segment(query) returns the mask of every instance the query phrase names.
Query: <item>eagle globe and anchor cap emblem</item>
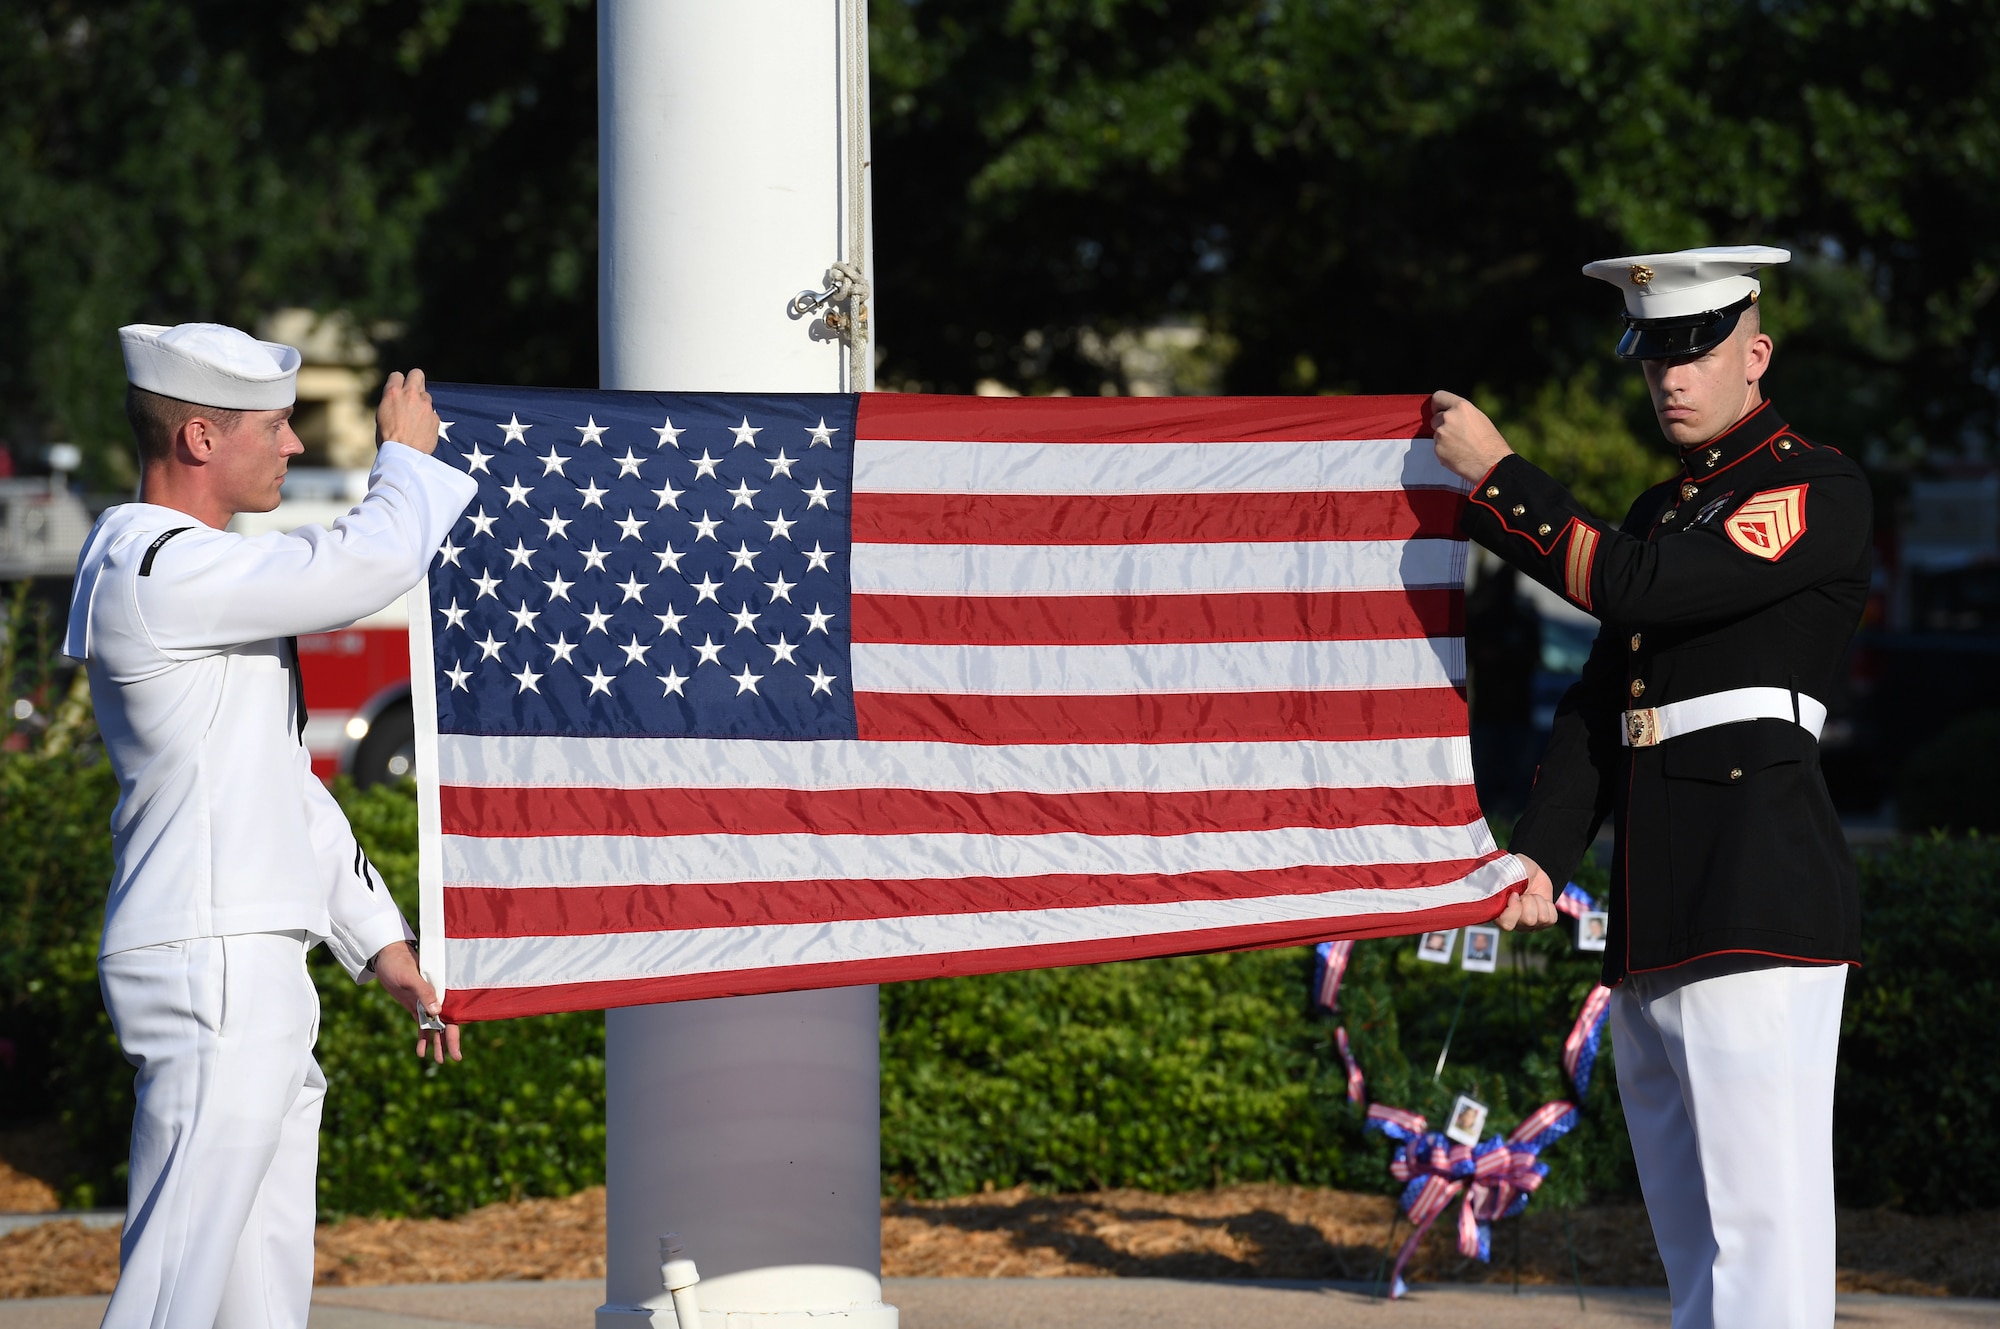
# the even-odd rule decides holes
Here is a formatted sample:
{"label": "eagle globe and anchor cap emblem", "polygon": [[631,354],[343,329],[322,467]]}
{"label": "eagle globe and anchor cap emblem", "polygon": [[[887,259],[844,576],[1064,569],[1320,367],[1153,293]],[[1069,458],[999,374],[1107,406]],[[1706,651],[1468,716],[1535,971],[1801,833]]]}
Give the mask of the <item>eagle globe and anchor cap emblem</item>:
{"label": "eagle globe and anchor cap emblem", "polygon": [[1654,268],[1642,263],[1632,263],[1629,268],[1629,277],[1633,285],[1644,287],[1650,284],[1655,275]]}

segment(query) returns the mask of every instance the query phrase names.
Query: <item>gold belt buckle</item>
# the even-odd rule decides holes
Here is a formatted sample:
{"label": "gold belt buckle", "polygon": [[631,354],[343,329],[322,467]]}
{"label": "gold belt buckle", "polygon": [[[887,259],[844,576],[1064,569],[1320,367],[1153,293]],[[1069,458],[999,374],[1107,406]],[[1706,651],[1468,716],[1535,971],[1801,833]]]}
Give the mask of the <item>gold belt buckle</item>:
{"label": "gold belt buckle", "polygon": [[1634,747],[1647,747],[1656,745],[1660,741],[1657,708],[1642,708],[1625,711],[1624,716],[1628,745]]}

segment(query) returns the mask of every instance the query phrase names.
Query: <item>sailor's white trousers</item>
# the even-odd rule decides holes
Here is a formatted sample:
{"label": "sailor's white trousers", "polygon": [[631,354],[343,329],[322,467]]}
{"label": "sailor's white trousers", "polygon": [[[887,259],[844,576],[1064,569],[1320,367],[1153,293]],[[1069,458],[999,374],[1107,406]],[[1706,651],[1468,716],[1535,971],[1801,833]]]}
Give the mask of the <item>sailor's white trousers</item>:
{"label": "sailor's white trousers", "polygon": [[307,972],[305,933],[242,934],[141,947],[106,955],[99,961],[102,992],[125,1055],[137,1068],[127,1214],[121,1246],[121,1273],[103,1324],[109,1329],[304,1329],[311,1297],[318,1132],[325,1082],[311,1052],[318,1026],[318,998]]}
{"label": "sailor's white trousers", "polygon": [[1614,993],[1610,1015],[1618,1083],[1647,1209],[1668,1277],[1674,1329],[1831,1329],[1835,1308],[1835,1229],[1832,1160],[1832,1109],[1836,1058],[1846,967],[1837,966],[1766,968],[1688,981],[1673,971],[1629,976]]}

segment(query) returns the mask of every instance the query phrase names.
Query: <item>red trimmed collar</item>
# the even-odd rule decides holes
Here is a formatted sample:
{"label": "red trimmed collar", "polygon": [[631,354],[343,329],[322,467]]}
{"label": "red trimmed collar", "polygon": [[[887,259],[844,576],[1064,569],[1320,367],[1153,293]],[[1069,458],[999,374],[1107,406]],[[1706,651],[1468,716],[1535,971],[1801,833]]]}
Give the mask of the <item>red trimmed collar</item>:
{"label": "red trimmed collar", "polygon": [[1786,430],[1786,423],[1767,399],[1731,427],[1707,442],[1684,451],[1681,455],[1682,478],[1700,483],[1719,475],[1768,445]]}

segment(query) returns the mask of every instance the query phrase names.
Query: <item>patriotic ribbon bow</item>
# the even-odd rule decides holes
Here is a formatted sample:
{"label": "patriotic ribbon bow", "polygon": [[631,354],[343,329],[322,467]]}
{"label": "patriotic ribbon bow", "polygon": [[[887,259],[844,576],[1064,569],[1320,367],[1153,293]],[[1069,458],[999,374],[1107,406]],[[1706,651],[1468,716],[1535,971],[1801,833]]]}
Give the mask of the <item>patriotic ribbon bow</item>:
{"label": "patriotic ribbon bow", "polygon": [[1603,1029],[1607,1018],[1612,989],[1599,983],[1586,997],[1564,1045],[1562,1064],[1580,1096],[1587,1092],[1600,1046]]}
{"label": "patriotic ribbon bow", "polygon": [[1406,1291],[1401,1274],[1431,1225],[1456,1197],[1464,1196],[1459,1217],[1458,1247],[1462,1255],[1490,1261],[1490,1223],[1520,1214],[1547,1174],[1548,1166],[1538,1160],[1539,1151],[1575,1127],[1579,1116],[1574,1104],[1557,1099],[1540,1107],[1504,1138],[1495,1136],[1473,1147],[1455,1143],[1442,1134],[1429,1132],[1423,1115],[1380,1104],[1370,1105],[1364,1130],[1378,1130],[1401,1144],[1390,1161],[1390,1174],[1406,1184],[1399,1203],[1416,1229],[1399,1252],[1390,1278],[1392,1299]]}
{"label": "patriotic ribbon bow", "polygon": [[1581,919],[1585,913],[1600,912],[1600,906],[1594,898],[1573,882],[1567,884],[1554,903],[1558,911],[1572,918]]}
{"label": "patriotic ribbon bow", "polygon": [[1355,943],[1351,940],[1320,942],[1315,948],[1315,969],[1313,983],[1313,1003],[1317,1008],[1329,1012],[1336,1011],[1338,992]]}

